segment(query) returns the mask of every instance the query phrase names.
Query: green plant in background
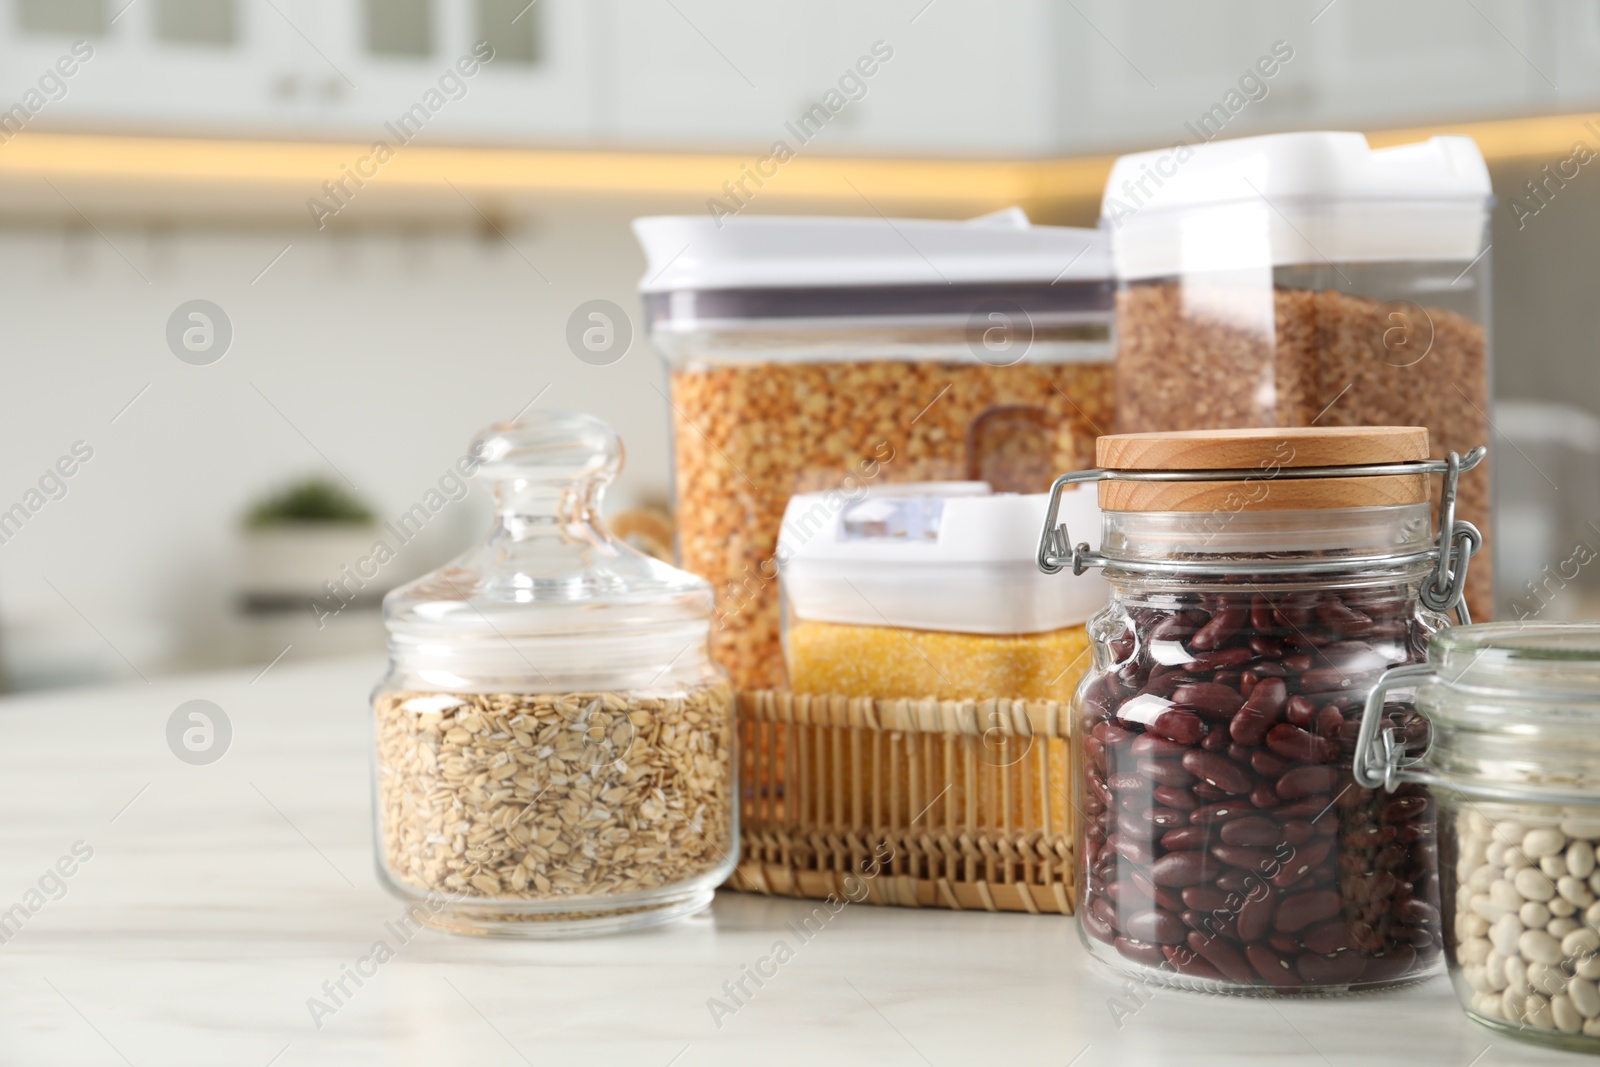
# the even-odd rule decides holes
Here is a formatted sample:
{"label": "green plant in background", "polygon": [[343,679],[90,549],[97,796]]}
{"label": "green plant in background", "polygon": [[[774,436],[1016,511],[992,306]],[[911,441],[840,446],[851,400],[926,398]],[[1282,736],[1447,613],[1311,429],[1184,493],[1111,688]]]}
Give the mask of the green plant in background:
{"label": "green plant in background", "polygon": [[361,501],[335,483],[313,478],[291,485],[256,504],[249,512],[246,521],[247,528],[256,529],[286,524],[318,523],[341,524],[370,524],[374,518],[372,511]]}

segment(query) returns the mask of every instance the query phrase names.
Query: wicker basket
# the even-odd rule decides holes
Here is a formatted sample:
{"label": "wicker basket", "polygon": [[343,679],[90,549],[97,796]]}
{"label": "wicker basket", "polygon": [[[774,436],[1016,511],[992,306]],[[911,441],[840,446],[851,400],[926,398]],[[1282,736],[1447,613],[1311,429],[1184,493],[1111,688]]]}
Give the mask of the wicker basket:
{"label": "wicker basket", "polygon": [[[1054,701],[947,701],[806,696],[777,691],[747,691],[739,694],[742,858],[728,884],[735,889],[792,897],[850,897],[872,903],[952,909],[1072,914],[1074,893],[1067,707]],[[893,857],[872,877],[846,880],[869,866],[874,857]]]}

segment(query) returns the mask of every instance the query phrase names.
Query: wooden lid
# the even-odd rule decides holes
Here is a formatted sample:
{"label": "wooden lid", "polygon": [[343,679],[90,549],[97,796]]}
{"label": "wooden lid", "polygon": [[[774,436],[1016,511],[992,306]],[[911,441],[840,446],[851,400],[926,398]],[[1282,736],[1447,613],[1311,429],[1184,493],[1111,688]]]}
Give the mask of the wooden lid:
{"label": "wooden lid", "polygon": [[1097,440],[1097,467],[1124,470],[1195,470],[1356,465],[1419,461],[1429,459],[1428,430],[1424,427],[1385,426],[1381,427],[1298,427],[1234,429],[1107,435]]}
{"label": "wooden lid", "polygon": [[1259,472],[1243,478],[1196,481],[1150,482],[1110,479],[1099,482],[1098,495],[1101,509],[1116,511],[1266,511],[1375,506],[1422,503],[1430,499],[1429,476],[1422,474],[1340,478],[1335,476],[1296,479],[1280,477],[1284,468],[1353,466],[1423,461],[1430,457],[1426,427],[1389,427],[1267,428],[1111,435],[1098,438],[1097,465],[1110,470],[1147,471],[1249,470]]}

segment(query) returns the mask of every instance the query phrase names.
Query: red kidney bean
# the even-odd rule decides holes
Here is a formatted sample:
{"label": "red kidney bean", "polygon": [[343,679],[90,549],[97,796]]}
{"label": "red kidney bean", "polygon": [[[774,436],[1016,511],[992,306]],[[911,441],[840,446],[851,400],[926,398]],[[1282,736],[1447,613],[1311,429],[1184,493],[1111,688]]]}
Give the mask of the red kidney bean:
{"label": "red kidney bean", "polygon": [[1115,833],[1107,837],[1107,843],[1116,853],[1132,863],[1148,867],[1155,859],[1153,845],[1150,841]]}
{"label": "red kidney bean", "polygon": [[1393,981],[1409,974],[1417,964],[1417,951],[1407,943],[1390,947],[1383,955],[1367,958],[1360,978],[1365,983],[1380,983]]}
{"label": "red kidney bean", "polygon": [[1179,686],[1174,691],[1172,699],[1177,704],[1193,708],[1210,717],[1229,717],[1243,705],[1243,699],[1235,689],[1212,682],[1195,682]]}
{"label": "red kidney bean", "polygon": [[1190,977],[1214,980],[1220,980],[1224,976],[1214,966],[1202,958],[1185,944],[1176,946],[1163,946],[1163,953],[1171,967],[1183,975]]}
{"label": "red kidney bean", "polygon": [[1233,866],[1259,873],[1270,866],[1274,861],[1273,853],[1266,849],[1227,844],[1217,844],[1212,847],[1211,852],[1217,858]]}
{"label": "red kidney bean", "polygon": [[1192,886],[1182,890],[1181,895],[1184,904],[1190,909],[1209,912],[1222,911],[1229,911],[1228,894],[1214,887],[1206,886]]}
{"label": "red kidney bean", "polygon": [[1182,761],[1184,768],[1197,776],[1203,781],[1230,794],[1248,793],[1254,783],[1250,773],[1238,764],[1219,754],[1191,749],[1184,754]]}
{"label": "red kidney bean", "polygon": [[1209,880],[1216,870],[1215,865],[1208,864],[1206,854],[1200,850],[1169,852],[1150,865],[1151,876],[1157,886],[1179,888],[1201,884]]}
{"label": "red kidney bean", "polygon": [[1157,803],[1167,808],[1179,810],[1185,812],[1191,811],[1201,805],[1190,790],[1168,786],[1158,785],[1151,790],[1153,797]]}
{"label": "red kidney bean", "polygon": [[1149,641],[1172,641],[1183,642],[1193,635],[1198,627],[1191,624],[1181,616],[1173,615],[1162,620],[1148,630],[1147,637]]}
{"label": "red kidney bean", "polygon": [[1283,642],[1275,637],[1262,635],[1251,638],[1249,644],[1251,651],[1261,658],[1272,661],[1277,661],[1282,659],[1286,652]]}
{"label": "red kidney bean", "polygon": [[1091,734],[1083,738],[1082,745],[1086,760],[1089,766],[1103,773],[1107,770],[1104,742]]}
{"label": "red kidney bean", "polygon": [[1340,913],[1342,902],[1339,893],[1329,890],[1311,890],[1286,896],[1275,911],[1273,923],[1277,931],[1285,933],[1296,933],[1313,923],[1331,918]]}
{"label": "red kidney bean", "polygon": [[1334,767],[1324,764],[1305,764],[1293,768],[1282,775],[1275,784],[1275,791],[1283,800],[1293,800],[1331,791],[1339,779],[1339,771]]}
{"label": "red kidney bean", "polygon": [[1371,681],[1370,676],[1357,673],[1352,673],[1335,666],[1313,668],[1300,675],[1300,684],[1302,691],[1308,694],[1326,693],[1352,689]]}
{"label": "red kidney bean", "polygon": [[1194,713],[1178,709],[1171,709],[1161,713],[1146,725],[1146,729],[1180,745],[1192,745],[1200,741],[1205,735],[1208,728],[1200,717]]}
{"label": "red kidney bean", "polygon": [[1251,598],[1249,613],[1249,623],[1251,628],[1258,633],[1265,633],[1274,629],[1276,624],[1273,614],[1273,607],[1271,602],[1264,594],[1256,593]]}
{"label": "red kidney bean", "polygon": [[1292,958],[1266,944],[1248,944],[1245,949],[1246,957],[1255,973],[1269,985],[1293,987],[1301,985],[1302,981],[1294,968]]}
{"label": "red kidney bean", "polygon": [[1091,906],[1082,910],[1081,921],[1085,930],[1098,940],[1108,943],[1113,943],[1116,936],[1114,926],[1098,915]]}
{"label": "red kidney bean", "polygon": [[1254,809],[1244,800],[1228,800],[1203,806],[1191,812],[1189,818],[1191,826],[1204,827],[1253,814]]}
{"label": "red kidney bean", "polygon": [[1259,746],[1268,732],[1281,718],[1288,700],[1286,683],[1282,680],[1268,677],[1259,682],[1230,722],[1229,731],[1234,742],[1248,746]]}
{"label": "red kidney bean", "polygon": [[1237,633],[1247,620],[1248,610],[1241,607],[1226,607],[1214,614],[1208,622],[1197,631],[1190,641],[1190,647],[1201,651],[1217,649],[1223,646]]}
{"label": "red kidney bean", "polygon": [[1182,911],[1183,906],[1181,899],[1168,889],[1157,885],[1142,871],[1134,869],[1129,872],[1130,880],[1138,890],[1153,899],[1158,907],[1170,912]]}
{"label": "red kidney bean", "polygon": [[1284,710],[1284,717],[1290,724],[1303,729],[1308,729],[1314,725],[1318,709],[1316,705],[1308,698],[1302,695],[1296,695],[1288,700]]}
{"label": "red kidney bean", "polygon": [[1093,728],[1092,735],[1103,742],[1107,746],[1117,746],[1134,740],[1136,735],[1112,722],[1105,721],[1098,724]]}
{"label": "red kidney bean", "polygon": [[1220,753],[1227,748],[1229,741],[1229,736],[1227,732],[1221,729],[1210,732],[1202,741],[1199,747],[1209,752]]}
{"label": "red kidney bean", "polygon": [[1208,783],[1198,781],[1190,788],[1196,797],[1208,803],[1227,799],[1232,795]]}
{"label": "red kidney bean", "polygon": [[1325,955],[1351,948],[1349,929],[1343,919],[1333,919],[1307,928],[1302,935],[1302,941],[1306,948],[1315,953]]}
{"label": "red kidney bean", "polygon": [[1259,816],[1248,816],[1224,823],[1220,831],[1221,840],[1229,845],[1250,846],[1270,846],[1278,843],[1281,838],[1280,823],[1275,819]]}
{"label": "red kidney bean", "polygon": [[1150,733],[1141,733],[1131,742],[1130,751],[1135,758],[1142,757],[1168,759],[1179,759],[1189,750],[1188,746],[1177,743]]}
{"label": "red kidney bean", "polygon": [[1244,871],[1230,868],[1217,875],[1214,881],[1216,887],[1228,893],[1237,893],[1242,894],[1250,889],[1254,876]]}
{"label": "red kidney bean", "polygon": [[1396,823],[1418,818],[1429,810],[1430,802],[1427,797],[1417,796],[1405,796],[1392,799],[1384,803],[1379,810],[1381,821],[1388,823]]}
{"label": "red kidney bean", "polygon": [[1222,937],[1232,941],[1239,939],[1235,924],[1226,911],[1219,912],[1190,909],[1183,912],[1180,917],[1188,929],[1200,932],[1210,938]]}
{"label": "red kidney bean", "polygon": [[1112,640],[1109,644],[1118,662],[1125,660],[1131,655],[1136,645],[1136,639],[1132,630],[1127,628],[1121,636]]}
{"label": "red kidney bean", "polygon": [[1252,752],[1250,763],[1253,770],[1258,774],[1274,780],[1290,768],[1291,764],[1280,757],[1267,751],[1258,749]]}
{"label": "red kidney bean", "polygon": [[1299,674],[1311,668],[1313,664],[1313,658],[1308,653],[1295,653],[1284,656],[1280,663],[1292,674]]}
{"label": "red kidney bean", "polygon": [[1271,921],[1277,905],[1277,897],[1272,891],[1258,885],[1253,887],[1238,910],[1237,927],[1241,939],[1248,943],[1259,941],[1270,929]]}
{"label": "red kidney bean", "polygon": [[1184,669],[1191,672],[1200,672],[1239,667],[1254,659],[1257,655],[1249,648],[1233,647],[1194,654],[1194,659],[1184,664]]}
{"label": "red kidney bean", "polygon": [[1373,621],[1368,615],[1347,605],[1337,597],[1326,597],[1319,601],[1316,608],[1316,617],[1322,625],[1345,637],[1361,637],[1370,634],[1373,627]]}
{"label": "red kidney bean", "polygon": [[1241,673],[1239,684],[1239,692],[1248,702],[1250,697],[1259,681],[1261,676],[1253,670],[1246,670]]}
{"label": "red kidney bean", "polygon": [[1126,935],[1142,941],[1159,944],[1175,944],[1184,940],[1185,928],[1178,916],[1157,908],[1149,908],[1129,914],[1121,927]]}
{"label": "red kidney bean", "polygon": [[1290,820],[1281,824],[1280,828],[1285,842],[1292,846],[1298,846],[1310,840],[1314,835],[1314,824],[1303,820]]}
{"label": "red kidney bean", "polygon": [[1160,946],[1118,935],[1112,942],[1118,953],[1125,957],[1152,967],[1160,967],[1166,962]]}
{"label": "red kidney bean", "polygon": [[1160,844],[1163,849],[1170,851],[1185,851],[1203,848],[1206,842],[1206,828],[1201,826],[1188,826],[1167,831],[1160,839]]}
{"label": "red kidney bean", "polygon": [[1298,957],[1296,963],[1297,972],[1306,982],[1318,985],[1342,985],[1356,980],[1365,968],[1365,959],[1355,952],[1343,952],[1329,957],[1306,951]]}
{"label": "red kidney bean", "polygon": [[1227,978],[1240,983],[1251,983],[1255,975],[1243,954],[1225,941],[1207,937],[1199,932],[1191,932],[1187,938],[1187,945]]}
{"label": "red kidney bean", "polygon": [[1188,825],[1188,819],[1189,809],[1181,809],[1159,807],[1151,809],[1149,821],[1154,825],[1163,828],[1172,828]]}
{"label": "red kidney bean", "polygon": [[1136,761],[1135,766],[1136,773],[1160,783],[1165,786],[1179,788],[1193,784],[1198,780],[1177,762],[1163,759],[1144,758]]}
{"label": "red kidney bean", "polygon": [[1279,723],[1268,731],[1265,740],[1267,745],[1273,752],[1290,760],[1306,762],[1328,762],[1337,756],[1337,748],[1325,740],[1287,723]]}
{"label": "red kidney bean", "polygon": [[1253,807],[1260,809],[1269,809],[1277,807],[1282,803],[1271,784],[1264,782],[1259,782],[1252,788],[1249,798]]}

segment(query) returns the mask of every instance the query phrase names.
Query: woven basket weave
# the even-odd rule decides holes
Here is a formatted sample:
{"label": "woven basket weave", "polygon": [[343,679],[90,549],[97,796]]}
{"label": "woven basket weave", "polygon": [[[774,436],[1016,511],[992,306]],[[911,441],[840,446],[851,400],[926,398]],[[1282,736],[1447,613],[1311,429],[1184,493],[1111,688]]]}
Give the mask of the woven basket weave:
{"label": "woven basket weave", "polygon": [[[729,887],[773,895],[822,899],[831,894],[860,900],[866,882],[865,902],[919,907],[1071,914],[1074,902],[1068,708],[1054,701],[941,701],[797,695],[779,691],[745,691],[739,695],[742,855]],[[873,877],[845,880],[877,857],[893,856]]]}

